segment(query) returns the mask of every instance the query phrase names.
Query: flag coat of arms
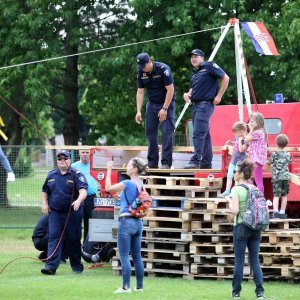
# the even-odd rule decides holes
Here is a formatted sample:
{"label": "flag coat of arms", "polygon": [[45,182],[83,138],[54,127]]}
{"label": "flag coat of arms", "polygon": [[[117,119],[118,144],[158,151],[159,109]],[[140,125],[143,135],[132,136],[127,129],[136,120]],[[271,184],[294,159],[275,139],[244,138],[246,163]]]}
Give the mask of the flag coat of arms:
{"label": "flag coat of arms", "polygon": [[241,25],[244,30],[250,38],[257,52],[264,55],[271,55],[278,56],[279,54],[276,48],[274,41],[272,37],[262,22],[241,22]]}

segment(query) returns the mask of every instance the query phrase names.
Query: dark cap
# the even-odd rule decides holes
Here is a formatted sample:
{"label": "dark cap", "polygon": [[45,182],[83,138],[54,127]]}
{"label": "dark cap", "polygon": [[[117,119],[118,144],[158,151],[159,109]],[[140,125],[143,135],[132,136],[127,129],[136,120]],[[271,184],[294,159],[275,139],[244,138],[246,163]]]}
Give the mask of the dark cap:
{"label": "dark cap", "polygon": [[189,53],[189,57],[191,57],[193,55],[201,56],[204,57],[205,55],[203,51],[199,49],[195,49],[193,50]]}
{"label": "dark cap", "polygon": [[65,150],[59,150],[57,153],[57,157],[61,155],[66,156],[64,157],[70,158],[70,156],[71,156],[69,151]]}
{"label": "dark cap", "polygon": [[150,60],[150,55],[149,57],[148,53],[141,53],[137,56],[138,70],[140,71],[145,67],[146,63]]}

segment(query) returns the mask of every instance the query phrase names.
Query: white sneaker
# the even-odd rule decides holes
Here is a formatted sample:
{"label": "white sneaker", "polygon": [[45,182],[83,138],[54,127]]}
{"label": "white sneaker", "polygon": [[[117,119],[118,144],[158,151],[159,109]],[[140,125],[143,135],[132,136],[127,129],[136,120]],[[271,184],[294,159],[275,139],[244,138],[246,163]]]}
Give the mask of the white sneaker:
{"label": "white sneaker", "polygon": [[7,182],[14,182],[16,180],[15,175],[13,172],[8,172],[7,175]]}
{"label": "white sneaker", "polygon": [[136,286],[134,289],[135,292],[143,292],[143,288],[136,289],[138,288]]}
{"label": "white sneaker", "polygon": [[119,288],[112,293],[117,293],[115,294],[120,293],[131,293],[131,288],[127,289],[124,289],[121,287]]}

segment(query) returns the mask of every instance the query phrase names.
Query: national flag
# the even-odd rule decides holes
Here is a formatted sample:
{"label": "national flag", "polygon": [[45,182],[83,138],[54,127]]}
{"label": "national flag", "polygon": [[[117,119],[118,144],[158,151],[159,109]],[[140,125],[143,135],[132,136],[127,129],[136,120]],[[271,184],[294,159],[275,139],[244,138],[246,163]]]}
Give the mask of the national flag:
{"label": "national flag", "polygon": [[278,56],[279,54],[276,48],[274,41],[272,37],[269,33],[265,26],[262,22],[241,22],[241,25],[244,30],[251,39],[253,44],[254,45],[257,52],[266,55],[273,55]]}

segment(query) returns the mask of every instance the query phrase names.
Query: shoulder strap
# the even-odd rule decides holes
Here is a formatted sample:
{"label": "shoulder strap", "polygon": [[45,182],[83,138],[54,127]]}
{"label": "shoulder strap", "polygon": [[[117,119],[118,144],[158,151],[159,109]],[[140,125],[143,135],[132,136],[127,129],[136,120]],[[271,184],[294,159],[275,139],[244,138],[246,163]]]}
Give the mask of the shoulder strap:
{"label": "shoulder strap", "polygon": [[[235,186],[241,186],[247,190],[247,196],[248,198],[249,190],[249,186],[245,184],[239,184]],[[242,220],[243,218],[243,217],[240,211],[238,214],[238,215],[237,219],[239,216],[242,216]]]}
{"label": "shoulder strap", "polygon": [[144,190],[144,186],[142,183],[142,189],[140,186],[138,182],[136,182],[138,181],[133,179],[132,181],[134,182],[140,194],[142,190],[143,192],[145,189]]}
{"label": "shoulder strap", "polygon": [[239,184],[236,186],[241,186],[248,190],[249,190],[249,186],[248,186],[245,184]]}

